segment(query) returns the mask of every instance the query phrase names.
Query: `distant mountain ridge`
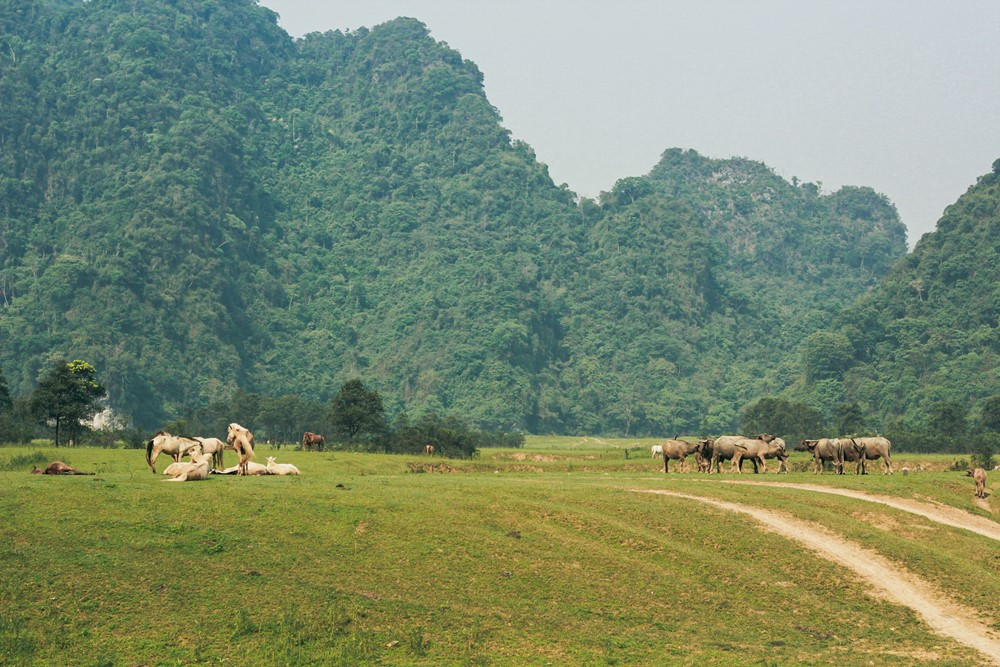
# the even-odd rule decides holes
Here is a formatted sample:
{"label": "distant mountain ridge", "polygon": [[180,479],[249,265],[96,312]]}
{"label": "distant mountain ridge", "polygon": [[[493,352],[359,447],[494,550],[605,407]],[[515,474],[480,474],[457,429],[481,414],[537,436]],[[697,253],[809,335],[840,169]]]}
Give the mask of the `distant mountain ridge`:
{"label": "distant mountain ridge", "polygon": [[789,184],[763,165],[746,159],[712,160],[691,151],[669,149],[648,176],[624,178],[594,202],[555,185],[528,145],[513,140],[483,93],[481,72],[412,19],[397,19],[368,31],[315,33],[294,41],[277,26],[274,13],[248,0],[108,1],[5,5],[0,10],[0,288],[0,363],[14,393],[29,392],[41,370],[55,357],[85,358],[96,366],[116,409],[151,427],[240,387],[274,396],[291,393],[326,401],[342,382],[357,375],[382,393],[390,410],[455,412],[482,426],[545,432],[666,433],[732,429],[743,404],[796,382],[799,343],[873,286],[905,252],[905,232],[892,204],[869,188],[848,188],[823,196],[813,184]]}

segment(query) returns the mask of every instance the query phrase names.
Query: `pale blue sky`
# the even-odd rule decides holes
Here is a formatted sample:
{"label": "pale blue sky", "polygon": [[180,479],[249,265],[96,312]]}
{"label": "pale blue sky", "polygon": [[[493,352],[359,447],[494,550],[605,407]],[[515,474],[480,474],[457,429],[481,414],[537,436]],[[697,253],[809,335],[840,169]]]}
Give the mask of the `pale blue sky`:
{"label": "pale blue sky", "polygon": [[1000,2],[980,0],[948,2],[913,0],[760,1],[548,0],[259,0],[282,16],[278,23],[296,38],[308,32],[370,27],[402,15],[424,21],[434,38],[448,43],[484,71],[486,93],[515,138],[529,142],[556,181],[585,196],[596,196],[620,178],[648,173],[667,147],[692,148],[709,157],[741,156],[765,162],[783,177],[822,182],[825,192],[843,185],[867,185],[891,198],[909,229],[910,246],[933,227],[944,210],[1000,157]]}

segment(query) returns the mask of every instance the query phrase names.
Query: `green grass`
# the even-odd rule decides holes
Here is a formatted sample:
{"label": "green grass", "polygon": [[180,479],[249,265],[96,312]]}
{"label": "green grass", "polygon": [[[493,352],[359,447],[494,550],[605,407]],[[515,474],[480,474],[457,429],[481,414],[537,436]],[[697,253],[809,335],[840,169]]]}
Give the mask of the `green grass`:
{"label": "green grass", "polygon": [[[964,648],[930,633],[910,611],[873,599],[840,568],[756,527],[751,519],[677,498],[631,493],[632,488],[678,488],[724,499],[777,508],[824,525],[896,560],[997,621],[1000,568],[995,542],[885,507],[802,491],[721,485],[695,474],[665,476],[643,441],[531,438],[525,450],[488,450],[472,461],[434,459],[434,472],[416,473],[432,462],[427,457],[281,451],[277,458],[302,468],[302,477],[224,478],[189,484],[166,484],[150,473],[139,450],[42,449],[43,455],[98,474],[93,477],[43,477],[4,465],[38,448],[0,448],[0,640],[0,664],[154,665],[226,662],[244,664],[753,664],[975,664]],[[936,500],[973,510],[971,481],[954,472],[922,472],[903,477],[782,474],[781,481],[814,482]],[[646,446],[646,458],[624,459],[624,446]],[[981,592],[966,596],[971,581]]]}

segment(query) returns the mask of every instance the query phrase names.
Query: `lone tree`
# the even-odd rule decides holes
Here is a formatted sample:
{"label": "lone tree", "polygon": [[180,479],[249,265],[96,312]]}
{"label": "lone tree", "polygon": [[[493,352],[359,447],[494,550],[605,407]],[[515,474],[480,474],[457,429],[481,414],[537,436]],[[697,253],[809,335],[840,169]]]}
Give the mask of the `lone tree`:
{"label": "lone tree", "polygon": [[360,379],[353,379],[343,384],[331,401],[329,415],[330,423],[339,435],[345,436],[352,441],[361,434],[376,435],[385,432],[386,424],[382,399],[376,390],[367,390]]}
{"label": "lone tree", "polygon": [[96,369],[85,361],[75,360],[71,362],[59,361],[54,368],[41,379],[31,398],[31,409],[36,418],[43,423],[55,422],[55,446],[59,447],[61,428],[66,427],[72,432],[78,430],[82,420],[91,418],[101,410],[99,399],[105,396],[105,390],[96,380]]}

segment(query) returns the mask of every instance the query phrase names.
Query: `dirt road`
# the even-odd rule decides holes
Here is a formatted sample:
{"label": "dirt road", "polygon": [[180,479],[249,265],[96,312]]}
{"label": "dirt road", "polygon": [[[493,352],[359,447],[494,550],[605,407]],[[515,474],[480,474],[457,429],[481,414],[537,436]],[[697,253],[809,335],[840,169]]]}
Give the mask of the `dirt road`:
{"label": "dirt road", "polygon": [[935,522],[967,530],[1000,541],[1000,524],[987,518],[968,513],[960,509],[938,503],[926,502],[883,495],[871,494],[860,491],[810,484],[773,482],[758,482],[727,480],[719,480],[718,483],[753,485],[793,489],[844,496],[885,505],[922,516]]}
{"label": "dirt road", "polygon": [[[913,609],[935,633],[948,637],[974,649],[994,664],[1000,665],[1000,637],[987,626],[976,612],[953,601],[935,589],[928,583],[907,570],[876,553],[844,539],[813,523],[793,518],[778,512],[668,490],[635,490],[641,492],[687,499],[729,511],[747,515],[759,522],[765,529],[804,545],[826,559],[853,570],[864,578],[884,598]],[[798,488],[806,485],[768,484]],[[816,487],[825,491],[832,491],[824,487]]]}

